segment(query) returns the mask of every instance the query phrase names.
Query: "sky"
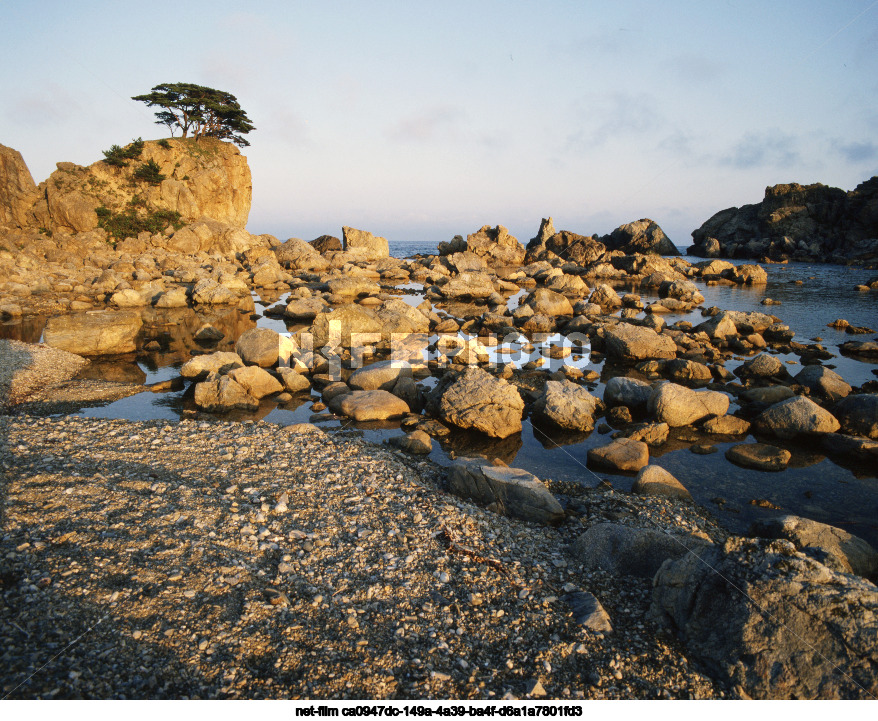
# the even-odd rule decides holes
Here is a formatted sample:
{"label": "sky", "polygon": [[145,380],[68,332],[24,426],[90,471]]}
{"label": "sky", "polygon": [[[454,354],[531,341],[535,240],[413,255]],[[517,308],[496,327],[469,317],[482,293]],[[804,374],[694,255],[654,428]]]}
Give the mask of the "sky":
{"label": "sky", "polygon": [[59,160],[91,165],[113,144],[166,137],[168,128],[154,124],[154,110],[130,99],[163,82],[192,82],[233,93],[255,126],[245,149],[254,182],[249,232],[309,239],[353,226],[398,241],[440,242],[500,223],[524,243],[536,234],[542,217],[553,216],[555,228],[600,235],[645,216],[655,220],[682,251],[691,241],[690,233],[718,210],[761,201],[766,186],[791,182],[828,184],[849,190],[878,171],[878,0],[561,1],[402,0],[226,2],[0,0],[4,41],[0,46],[0,142],[21,152],[37,183],[47,178]]}

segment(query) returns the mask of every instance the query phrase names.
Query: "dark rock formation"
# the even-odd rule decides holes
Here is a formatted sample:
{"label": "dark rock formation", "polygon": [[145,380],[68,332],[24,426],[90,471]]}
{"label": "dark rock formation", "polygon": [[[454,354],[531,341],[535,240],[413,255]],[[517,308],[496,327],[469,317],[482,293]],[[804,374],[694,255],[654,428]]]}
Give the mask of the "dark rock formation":
{"label": "dark rock formation", "polygon": [[723,210],[713,216],[692,233],[694,244],[687,251],[690,255],[713,257],[762,258],[845,263],[852,261],[866,262],[878,259],[878,176],[874,176],[849,192],[819,184],[808,185],[786,184],[768,187],[761,203]]}

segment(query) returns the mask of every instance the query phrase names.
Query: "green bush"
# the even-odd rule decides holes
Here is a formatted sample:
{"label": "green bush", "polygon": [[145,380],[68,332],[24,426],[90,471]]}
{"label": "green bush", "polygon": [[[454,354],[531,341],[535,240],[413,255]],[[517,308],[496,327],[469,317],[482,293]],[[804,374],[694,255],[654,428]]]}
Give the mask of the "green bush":
{"label": "green bush", "polygon": [[162,139],[158,141],[158,145],[163,148],[165,149],[169,149],[172,147],[171,146],[167,139]]}
{"label": "green bush", "polygon": [[123,167],[127,165],[127,160],[140,158],[145,144],[141,138],[137,138],[124,148],[117,145],[112,145],[109,150],[102,151],[106,162],[110,165],[118,167]]}
{"label": "green bush", "polygon": [[154,160],[150,159],[149,161],[140,165],[134,172],[134,177],[153,185],[158,185],[167,177],[160,172],[160,166]]}
{"label": "green bush", "polygon": [[139,214],[132,209],[121,213],[115,213],[104,207],[98,207],[95,212],[98,216],[98,226],[106,230],[109,235],[118,240],[128,237],[137,237],[140,232],[146,231],[152,234],[161,233],[169,224],[177,230],[183,225],[179,213],[174,211],[160,210],[145,214]]}

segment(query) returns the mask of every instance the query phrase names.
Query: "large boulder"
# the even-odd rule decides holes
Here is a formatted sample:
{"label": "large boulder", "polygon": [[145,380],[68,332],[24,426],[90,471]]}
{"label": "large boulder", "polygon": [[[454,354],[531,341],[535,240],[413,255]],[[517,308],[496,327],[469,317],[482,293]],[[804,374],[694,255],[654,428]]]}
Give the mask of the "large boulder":
{"label": "large boulder", "polygon": [[134,310],[123,310],[117,311],[102,310],[52,317],[48,319],[44,332],[44,341],[47,345],[79,355],[88,356],[123,354],[133,352],[137,349],[137,337],[143,324],[140,313]]}
{"label": "large boulder", "polygon": [[672,359],[676,357],[677,346],[669,336],[658,334],[652,329],[627,323],[618,323],[605,329],[606,352],[609,359],[624,363],[634,363],[645,360],[656,359]]}
{"label": "large boulder", "polygon": [[871,394],[861,393],[847,396],[833,407],[833,412],[845,432],[864,436],[874,439],[878,439],[878,394]]}
{"label": "large boulder", "polygon": [[671,427],[679,427],[689,425],[710,417],[726,415],[731,399],[724,393],[706,390],[696,391],[670,382],[666,382],[658,385],[653,391],[647,404],[647,411],[660,422],[665,422]]}
{"label": "large boulder", "polygon": [[516,238],[510,235],[505,227],[499,225],[493,228],[485,225],[478,232],[467,235],[467,251],[485,259],[490,265],[501,266],[512,266],[521,265],[524,261],[526,250]]}
{"label": "large boulder", "polygon": [[235,369],[228,373],[229,377],[244,388],[249,394],[258,399],[280,392],[284,389],[283,385],[271,374],[259,366],[249,366]]}
{"label": "large boulder", "polygon": [[246,365],[256,365],[266,369],[276,365],[282,352],[283,340],[279,333],[270,329],[262,328],[251,328],[243,333],[238,339],[235,345],[235,351]]}
{"label": "large boulder", "polygon": [[319,272],[329,268],[329,263],[316,248],[302,240],[295,238],[290,238],[282,244],[273,249],[278,262],[282,266],[291,270],[312,271]]}
{"label": "large boulder", "polygon": [[717,678],[737,689],[740,695],[763,699],[874,698],[878,691],[878,588],[866,580],[837,572],[799,552],[787,541],[766,541],[732,537],[722,547],[707,547],[698,559],[690,555],[663,565],[654,578],[652,612],[657,620],[675,630],[688,650]]}
{"label": "large boulder", "polygon": [[314,350],[320,349],[326,346],[348,348],[364,344],[366,340],[381,335],[384,328],[384,323],[374,310],[355,304],[341,306],[318,314],[315,318],[311,328]]}
{"label": "large boulder", "polygon": [[638,408],[646,405],[652,393],[652,388],[650,384],[642,380],[620,376],[615,376],[606,383],[603,400],[608,407],[622,405],[632,408]]}
{"label": "large boulder", "polygon": [[568,298],[561,294],[546,288],[536,288],[527,298],[523,304],[533,308],[535,314],[552,317],[559,316],[573,316],[573,309]]}
{"label": "large boulder", "polygon": [[446,422],[464,429],[474,429],[496,438],[505,438],[521,431],[522,425],[521,421],[524,403],[515,387],[477,367],[469,367],[458,375],[449,373],[440,381],[428,397],[428,410]]}
{"label": "large boulder", "polygon": [[594,415],[603,405],[599,399],[591,395],[587,389],[568,380],[562,381],[548,381],[542,394],[534,404],[534,414],[540,416],[565,429],[581,431],[591,431],[594,427]]}
{"label": "large boulder", "polygon": [[648,465],[640,469],[632,486],[631,493],[642,495],[672,498],[680,500],[692,500],[691,495],[684,485],[668,471],[657,465]]}
{"label": "large boulder", "polygon": [[832,433],[840,429],[840,423],[831,413],[804,396],[795,396],[771,406],[760,414],[754,421],[755,427],[761,431],[783,439],[791,439],[801,435]]}
{"label": "large boulder", "polygon": [[850,385],[845,382],[841,376],[830,369],[820,365],[805,366],[795,377],[795,382],[800,385],[809,388],[812,394],[818,395],[830,401],[837,401],[849,395],[852,389]]}
{"label": "large boulder", "polygon": [[375,236],[371,233],[345,226],[343,230],[343,245],[346,252],[364,261],[374,261],[389,257],[389,245],[386,238]]}
{"label": "large boulder", "polygon": [[647,443],[626,437],[621,437],[603,446],[589,449],[587,454],[588,462],[592,465],[618,471],[638,471],[649,463],[649,452]]}
{"label": "large boulder", "polygon": [[564,518],[564,511],[553,495],[538,478],[525,470],[491,465],[482,460],[462,458],[456,461],[450,466],[448,473],[449,490],[460,497],[472,499],[485,505],[496,504],[497,509],[502,513],[529,521],[551,524],[560,523]]}
{"label": "large boulder", "polygon": [[197,383],[195,387],[194,400],[198,407],[206,412],[221,413],[233,410],[254,411],[259,408],[259,401],[247,392],[245,388],[228,376],[222,376],[215,379]]}
{"label": "large boulder", "polygon": [[866,541],[840,528],[790,514],[758,520],[751,526],[751,535],[771,539],[785,539],[791,541],[797,549],[815,558],[835,570],[845,573],[853,573],[866,577],[874,577],[878,572],[878,552]]}
{"label": "large boulder", "polygon": [[410,409],[406,402],[386,390],[358,390],[334,397],[330,402],[331,409],[357,421],[366,421],[383,420],[400,417],[408,413]]}
{"label": "large boulder", "polygon": [[678,255],[679,251],[662,230],[655,222],[648,218],[632,222],[618,227],[607,236],[602,237],[601,240],[609,250],[620,250],[626,253],[649,253],[661,255]]}
{"label": "large boulder", "polygon": [[576,539],[571,548],[572,553],[587,571],[602,571],[616,575],[632,576],[651,579],[666,560],[690,556],[697,560],[696,554],[702,554],[707,545],[704,540],[685,535],[672,534],[657,530],[613,523],[598,523],[590,527]]}
{"label": "large boulder", "polygon": [[438,288],[443,296],[450,298],[463,298],[482,299],[487,298],[496,293],[493,282],[489,276],[483,273],[465,272],[458,275]]}
{"label": "large boulder", "polygon": [[29,170],[19,152],[0,143],[0,226],[23,227],[29,225],[29,212],[35,200],[37,189]]}
{"label": "large boulder", "polygon": [[233,369],[243,367],[244,363],[238,353],[217,351],[211,354],[196,356],[185,362],[180,371],[183,378],[190,380],[199,380],[206,379],[211,373],[226,374]]}
{"label": "large boulder", "polygon": [[355,390],[383,390],[392,391],[394,387],[401,377],[412,378],[412,368],[408,363],[391,360],[384,360],[360,368],[353,373],[348,380],[348,385]]}

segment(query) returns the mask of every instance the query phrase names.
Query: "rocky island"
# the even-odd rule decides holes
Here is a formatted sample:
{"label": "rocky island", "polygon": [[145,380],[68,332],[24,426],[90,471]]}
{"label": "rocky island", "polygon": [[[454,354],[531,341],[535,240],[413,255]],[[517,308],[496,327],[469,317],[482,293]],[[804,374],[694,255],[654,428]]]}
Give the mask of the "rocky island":
{"label": "rocky island", "polygon": [[[804,187],[771,195],[796,198],[805,211],[727,210],[692,235],[709,258],[689,263],[651,218],[628,223],[603,236],[557,231],[548,217],[526,245],[497,224],[441,244],[434,255],[392,258],[387,240],[353,227],[309,241],[249,234],[250,176],[244,156],[231,144],[207,138],[136,142],[118,150],[126,163],[65,164],[37,186],[17,151],[0,146],[0,407],[0,466],[3,476],[0,583],[5,696],[15,698],[873,698],[878,692],[878,551],[848,530],[775,509],[744,533],[732,533],[656,460],[671,444],[748,469],[782,472],[804,445],[855,466],[878,460],[878,380],[852,385],[825,364],[833,355],[818,340],[803,344],[777,315],[703,306],[708,285],[759,287],[768,281],[765,267],[711,256],[812,253],[812,243],[787,245],[789,217],[844,229],[826,240],[842,253],[871,227],[872,185],[863,184],[852,199]],[[575,483],[510,467],[526,425],[557,446],[595,437]],[[132,421],[83,417],[80,408],[146,392],[182,394],[181,419]],[[279,425],[259,419],[273,407],[310,409],[309,422]],[[844,352],[868,360],[878,352],[875,340],[849,341]],[[133,360],[174,371],[171,378],[150,384]],[[364,442],[357,429],[392,429],[386,445]],[[605,479],[615,474],[635,478],[629,494]],[[448,451],[442,465],[426,457],[439,447]],[[286,333],[260,323],[267,318],[283,324]],[[700,322],[673,318],[698,312]]]}

